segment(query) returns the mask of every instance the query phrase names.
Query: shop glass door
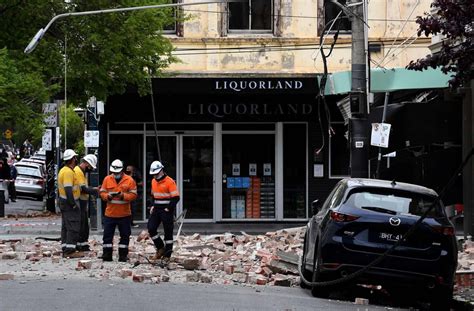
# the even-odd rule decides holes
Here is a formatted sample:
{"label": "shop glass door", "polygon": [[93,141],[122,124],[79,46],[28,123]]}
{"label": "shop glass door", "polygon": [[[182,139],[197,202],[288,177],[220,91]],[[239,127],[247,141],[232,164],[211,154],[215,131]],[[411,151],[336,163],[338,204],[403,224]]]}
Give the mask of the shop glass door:
{"label": "shop glass door", "polygon": [[275,212],[275,134],[266,134],[246,133],[244,134],[222,134],[222,164],[223,180],[222,193],[223,207],[222,214],[224,219],[274,219],[276,215]]}
{"label": "shop glass door", "polygon": [[182,143],[182,186],[183,188],[181,192],[183,209],[187,209],[186,219],[213,219],[213,136],[183,136]]}

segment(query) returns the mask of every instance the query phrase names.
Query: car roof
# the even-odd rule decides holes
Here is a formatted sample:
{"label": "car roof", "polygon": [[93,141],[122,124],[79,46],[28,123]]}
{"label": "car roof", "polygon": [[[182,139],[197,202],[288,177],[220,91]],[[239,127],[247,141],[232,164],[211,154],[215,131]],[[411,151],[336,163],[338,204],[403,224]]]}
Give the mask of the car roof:
{"label": "car roof", "polygon": [[347,178],[346,181],[348,188],[369,187],[377,188],[394,189],[404,191],[406,191],[423,194],[433,196],[437,196],[437,193],[433,190],[429,188],[423,186],[412,184],[394,181],[383,180],[377,179],[353,178]]}
{"label": "car roof", "polygon": [[41,165],[40,163],[28,162],[18,162],[13,165],[18,166],[22,166],[36,168],[40,169]]}

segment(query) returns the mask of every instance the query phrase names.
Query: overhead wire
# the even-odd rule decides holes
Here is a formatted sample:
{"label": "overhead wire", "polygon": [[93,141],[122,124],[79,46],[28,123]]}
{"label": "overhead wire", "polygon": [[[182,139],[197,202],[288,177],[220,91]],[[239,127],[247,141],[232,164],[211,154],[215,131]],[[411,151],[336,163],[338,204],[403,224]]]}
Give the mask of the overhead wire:
{"label": "overhead wire", "polygon": [[[341,9],[337,16],[332,20],[326,24],[323,30],[323,36],[320,37],[320,48],[319,50],[321,54],[323,62],[323,74],[319,82],[319,92],[317,96],[318,108],[318,120],[321,130],[322,142],[320,147],[315,152],[317,156],[324,149],[325,145],[325,135],[322,121],[321,116],[321,106],[323,106],[327,124],[328,128],[328,136],[331,137],[334,132],[331,126],[331,118],[329,108],[326,101],[325,96],[325,89],[327,81],[328,76],[328,72],[327,59],[332,53],[338,38],[340,30],[340,24],[342,19],[340,17],[343,12]],[[337,20],[337,29],[334,35],[333,41],[330,46],[328,54],[325,53],[323,47],[327,27],[330,25],[327,34],[331,32],[333,26],[335,25]]]}
{"label": "overhead wire", "polygon": [[[394,52],[392,58],[398,56],[399,54],[410,46],[418,39],[416,35],[418,33],[416,32],[407,38],[398,45],[397,45],[393,51],[395,52],[396,51],[404,45],[404,46],[399,53],[395,55]],[[390,62],[390,58],[387,58],[388,54],[378,63],[383,67],[384,66]],[[412,39],[410,43],[404,44],[411,39]],[[385,58],[385,62],[384,60]]]}
{"label": "overhead wire", "polygon": [[384,61],[387,57],[391,51],[396,42],[400,36],[409,19],[410,19],[415,10],[418,6],[420,4],[420,0],[417,0],[417,2],[414,6],[412,10],[408,16],[407,16],[406,20],[400,29],[396,37],[393,41],[388,51],[380,62],[381,63],[383,64]]}

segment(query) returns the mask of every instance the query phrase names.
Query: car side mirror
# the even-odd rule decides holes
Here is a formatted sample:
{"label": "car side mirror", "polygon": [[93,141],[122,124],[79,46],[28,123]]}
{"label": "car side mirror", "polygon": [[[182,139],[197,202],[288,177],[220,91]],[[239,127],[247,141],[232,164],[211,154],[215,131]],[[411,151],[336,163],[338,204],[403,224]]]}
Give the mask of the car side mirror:
{"label": "car side mirror", "polygon": [[312,202],[312,215],[316,215],[319,211],[320,210],[320,206],[319,199],[317,199]]}

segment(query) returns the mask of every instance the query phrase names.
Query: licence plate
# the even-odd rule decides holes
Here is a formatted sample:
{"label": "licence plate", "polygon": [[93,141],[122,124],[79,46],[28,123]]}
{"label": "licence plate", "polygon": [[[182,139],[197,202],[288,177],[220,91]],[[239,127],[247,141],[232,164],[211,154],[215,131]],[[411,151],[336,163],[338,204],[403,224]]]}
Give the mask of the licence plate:
{"label": "licence plate", "polygon": [[18,179],[19,183],[26,184],[30,184],[34,183],[30,180],[19,180]]}
{"label": "licence plate", "polygon": [[379,239],[392,242],[396,242],[400,240],[403,236],[403,234],[398,234],[390,233],[380,232],[379,235]]}

